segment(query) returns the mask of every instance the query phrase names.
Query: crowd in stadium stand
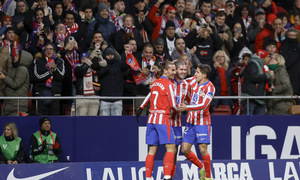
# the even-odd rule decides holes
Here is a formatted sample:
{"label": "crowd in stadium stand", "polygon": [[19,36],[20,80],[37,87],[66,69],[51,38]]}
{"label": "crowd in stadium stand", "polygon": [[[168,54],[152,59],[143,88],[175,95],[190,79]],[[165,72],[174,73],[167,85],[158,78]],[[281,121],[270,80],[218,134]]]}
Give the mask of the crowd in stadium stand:
{"label": "crowd in stadium stand", "polygon": [[[14,97],[41,96],[86,96],[90,97],[101,96],[115,97],[120,96],[145,96],[149,93],[151,84],[157,77],[158,65],[165,61],[183,60],[188,68],[187,77],[193,76],[198,63],[211,65],[212,72],[209,78],[216,88],[216,96],[261,96],[270,95],[274,96],[299,95],[300,91],[300,26],[300,0],[111,0],[1,0],[0,5],[0,33],[1,37],[0,46],[0,96]],[[46,99],[35,101],[1,100],[1,114],[14,116],[31,114],[50,115],[67,115],[76,104],[76,114],[81,116],[88,115],[133,115],[133,100],[104,99],[100,101],[91,98],[87,99],[68,100]],[[215,99],[212,104],[215,108],[226,106],[232,109],[232,114],[288,114],[288,109],[291,104],[290,99],[250,100],[248,113],[245,99]],[[136,101],[137,108],[142,102]]]}

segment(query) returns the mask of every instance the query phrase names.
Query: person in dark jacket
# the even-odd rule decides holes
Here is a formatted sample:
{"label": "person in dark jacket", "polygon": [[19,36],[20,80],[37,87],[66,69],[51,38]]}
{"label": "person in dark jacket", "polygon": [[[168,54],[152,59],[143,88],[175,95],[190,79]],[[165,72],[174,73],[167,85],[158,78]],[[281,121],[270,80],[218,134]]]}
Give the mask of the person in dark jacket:
{"label": "person in dark jacket", "polygon": [[4,131],[2,136],[0,136],[0,164],[17,164],[24,163],[24,162],[26,158],[25,147],[22,140],[18,135],[18,130],[15,123],[13,122],[9,122],[4,125]]}
{"label": "person in dark jacket", "polygon": [[25,47],[27,35],[28,35],[25,29],[24,25],[24,21],[26,13],[27,12],[29,8],[26,1],[24,0],[18,0],[17,2],[17,6],[15,15],[12,18],[12,22],[14,29],[15,27],[15,32],[19,37],[19,42],[23,48],[24,47]]}
{"label": "person in dark jacket", "polygon": [[[107,66],[105,67],[101,67],[98,73],[99,78],[101,86],[100,92],[100,96],[108,96],[112,97],[121,96],[123,95],[123,73],[126,69],[125,64],[125,62],[123,62],[119,59],[115,58],[115,53],[113,48],[109,46],[104,50],[103,54],[103,58],[107,61]],[[111,100],[101,100],[100,103],[100,115],[103,116],[121,116],[122,114],[122,100],[119,100],[113,99]]]}
{"label": "person in dark jacket", "polygon": [[[270,59],[269,54],[268,52],[263,50],[259,50],[256,55],[255,53],[248,62],[248,63],[244,71],[244,76],[242,88],[242,96],[265,96],[266,94],[266,85],[272,76],[273,78],[274,76],[274,72],[269,70],[266,66]],[[260,99],[251,99],[249,100],[249,104],[247,105],[247,100],[245,98],[242,102],[243,110],[243,114],[247,114],[251,115],[255,114],[260,115],[264,115],[265,113],[265,101]],[[249,113],[248,110],[247,106],[250,106],[249,107]]]}
{"label": "person in dark jacket", "polygon": [[[43,57],[34,60],[34,73],[36,84],[36,89],[39,95],[44,97],[45,96],[60,96],[62,91],[62,83],[65,73],[65,67],[64,62],[61,58],[56,55],[55,50],[55,45],[51,43],[47,43],[45,47]],[[50,100],[44,99],[38,101],[38,112],[44,115],[59,115],[59,111],[60,105],[59,100]]]}
{"label": "person in dark jacket", "polygon": [[113,37],[116,31],[115,25],[111,22],[109,20],[109,10],[108,6],[104,3],[100,3],[98,7],[98,12],[100,12],[96,14],[95,17],[96,20],[89,24],[87,30],[85,38],[86,40],[87,46],[89,46],[92,39],[92,38],[94,31],[97,31],[102,32],[103,37],[106,42],[110,45],[113,45]]}
{"label": "person in dark jacket", "polygon": [[[76,91],[76,96],[94,96],[99,95],[100,86],[99,79],[97,75],[97,70],[91,66],[93,65],[100,68],[100,66],[104,67],[107,65],[106,61],[101,58],[100,60],[96,58],[90,57],[88,53],[86,53],[86,52],[81,54],[81,64],[76,66],[74,73],[76,77],[75,85]],[[76,99],[76,115],[83,116],[94,116],[98,115],[99,105],[99,100],[97,99]]]}
{"label": "person in dark jacket", "polygon": [[61,147],[60,140],[57,134],[52,131],[51,129],[52,123],[51,125],[51,120],[47,117],[41,117],[39,121],[40,126],[40,130],[37,131],[32,135],[31,140],[31,150],[30,159],[35,163],[51,163],[58,162],[58,156],[57,156],[61,151]]}
{"label": "person in dark jacket", "polygon": [[296,95],[300,95],[300,70],[299,72],[300,64],[300,60],[299,62],[300,56],[300,43],[296,40],[297,35],[297,31],[293,28],[289,28],[287,32],[286,33],[286,39],[283,41],[279,50],[279,54],[281,54],[284,58],[286,62],[285,63],[286,69],[289,75],[290,79],[293,89],[294,94]]}

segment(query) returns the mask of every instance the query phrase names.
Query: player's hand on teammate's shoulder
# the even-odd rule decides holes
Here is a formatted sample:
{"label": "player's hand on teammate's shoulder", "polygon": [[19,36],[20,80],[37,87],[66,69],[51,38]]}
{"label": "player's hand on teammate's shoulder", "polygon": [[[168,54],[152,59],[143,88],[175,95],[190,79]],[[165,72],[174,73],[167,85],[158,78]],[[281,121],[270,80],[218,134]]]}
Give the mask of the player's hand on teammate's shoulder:
{"label": "player's hand on teammate's shoulder", "polygon": [[182,112],[187,110],[187,105],[183,103],[181,103],[178,108],[178,111]]}

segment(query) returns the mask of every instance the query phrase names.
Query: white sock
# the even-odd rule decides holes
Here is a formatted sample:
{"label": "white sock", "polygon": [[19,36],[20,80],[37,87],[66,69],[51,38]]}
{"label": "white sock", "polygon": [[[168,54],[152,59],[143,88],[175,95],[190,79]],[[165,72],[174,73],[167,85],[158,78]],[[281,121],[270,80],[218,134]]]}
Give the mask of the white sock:
{"label": "white sock", "polygon": [[146,180],[153,180],[153,178],[152,177],[148,178],[150,177],[146,178]]}
{"label": "white sock", "polygon": [[165,174],[164,179],[170,179],[172,177],[170,175],[166,175]]}

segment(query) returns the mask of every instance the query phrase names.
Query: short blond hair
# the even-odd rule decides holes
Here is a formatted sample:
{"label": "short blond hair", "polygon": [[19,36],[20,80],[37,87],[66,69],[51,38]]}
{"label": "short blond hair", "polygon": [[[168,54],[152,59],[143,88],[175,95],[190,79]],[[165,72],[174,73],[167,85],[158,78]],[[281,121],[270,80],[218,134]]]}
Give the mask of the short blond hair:
{"label": "short blond hair", "polygon": [[283,56],[279,54],[276,53],[272,55],[272,59],[273,58],[277,61],[279,66],[285,66],[285,60]]}

